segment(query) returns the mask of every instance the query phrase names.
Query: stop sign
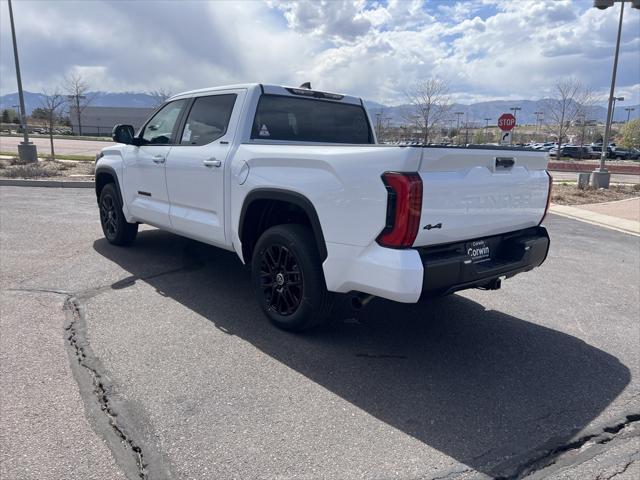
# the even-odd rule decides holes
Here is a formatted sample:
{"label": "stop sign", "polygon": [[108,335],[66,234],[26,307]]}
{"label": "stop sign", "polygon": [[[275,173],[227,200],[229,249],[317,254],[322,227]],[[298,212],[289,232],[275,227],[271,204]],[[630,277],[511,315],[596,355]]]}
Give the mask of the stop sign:
{"label": "stop sign", "polygon": [[503,131],[510,131],[515,127],[516,123],[516,119],[512,114],[508,113],[504,113],[499,117],[498,122],[498,127]]}

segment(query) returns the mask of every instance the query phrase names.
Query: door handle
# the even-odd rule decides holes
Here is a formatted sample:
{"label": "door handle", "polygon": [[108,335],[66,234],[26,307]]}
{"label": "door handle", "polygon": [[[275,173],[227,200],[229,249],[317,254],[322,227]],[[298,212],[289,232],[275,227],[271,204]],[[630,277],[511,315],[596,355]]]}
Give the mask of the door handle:
{"label": "door handle", "polygon": [[220,167],[221,165],[221,161],[214,158],[212,158],[203,161],[203,164],[208,167],[213,167],[211,166]]}
{"label": "door handle", "polygon": [[165,162],[166,159],[167,158],[161,155],[156,155],[152,157],[153,162],[157,164],[161,164]]}

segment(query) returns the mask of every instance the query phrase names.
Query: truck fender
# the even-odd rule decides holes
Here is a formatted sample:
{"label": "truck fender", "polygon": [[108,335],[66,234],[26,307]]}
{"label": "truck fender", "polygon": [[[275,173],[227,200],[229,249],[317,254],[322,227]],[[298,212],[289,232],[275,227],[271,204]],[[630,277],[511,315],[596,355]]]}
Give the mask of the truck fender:
{"label": "truck fender", "polygon": [[315,208],[310,200],[302,194],[293,191],[273,188],[259,188],[252,191],[245,197],[240,214],[238,229],[238,238],[243,239],[243,231],[246,213],[250,205],[257,200],[273,200],[287,202],[297,206],[304,211],[309,219],[322,262],[328,257],[327,249],[319,218]]}

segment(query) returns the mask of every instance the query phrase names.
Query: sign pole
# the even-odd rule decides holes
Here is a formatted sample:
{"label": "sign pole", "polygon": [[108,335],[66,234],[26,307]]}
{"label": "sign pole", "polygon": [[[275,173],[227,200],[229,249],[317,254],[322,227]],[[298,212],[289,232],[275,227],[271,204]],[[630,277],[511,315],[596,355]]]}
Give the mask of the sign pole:
{"label": "sign pole", "polygon": [[512,131],[516,124],[516,120],[515,116],[509,113],[503,113],[499,118],[497,123],[501,131],[500,145],[512,145]]}
{"label": "sign pole", "polygon": [[8,4],[11,30],[12,34],[14,56],[20,107],[20,122],[23,133],[23,141],[18,146],[19,157],[22,162],[37,162],[37,146],[29,141],[26,118],[26,112],[21,77],[15,30],[11,0],[8,0]]}

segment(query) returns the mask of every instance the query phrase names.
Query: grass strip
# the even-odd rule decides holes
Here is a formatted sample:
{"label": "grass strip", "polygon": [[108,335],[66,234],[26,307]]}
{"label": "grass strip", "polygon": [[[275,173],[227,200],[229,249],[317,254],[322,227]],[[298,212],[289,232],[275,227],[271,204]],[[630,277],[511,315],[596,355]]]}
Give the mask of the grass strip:
{"label": "grass strip", "polygon": [[[86,161],[94,161],[96,156],[85,155],[63,154],[56,154],[55,157],[56,160],[63,160]],[[19,153],[15,152],[0,152],[0,156],[6,156],[17,157]],[[39,158],[48,158],[48,155],[39,155]]]}

